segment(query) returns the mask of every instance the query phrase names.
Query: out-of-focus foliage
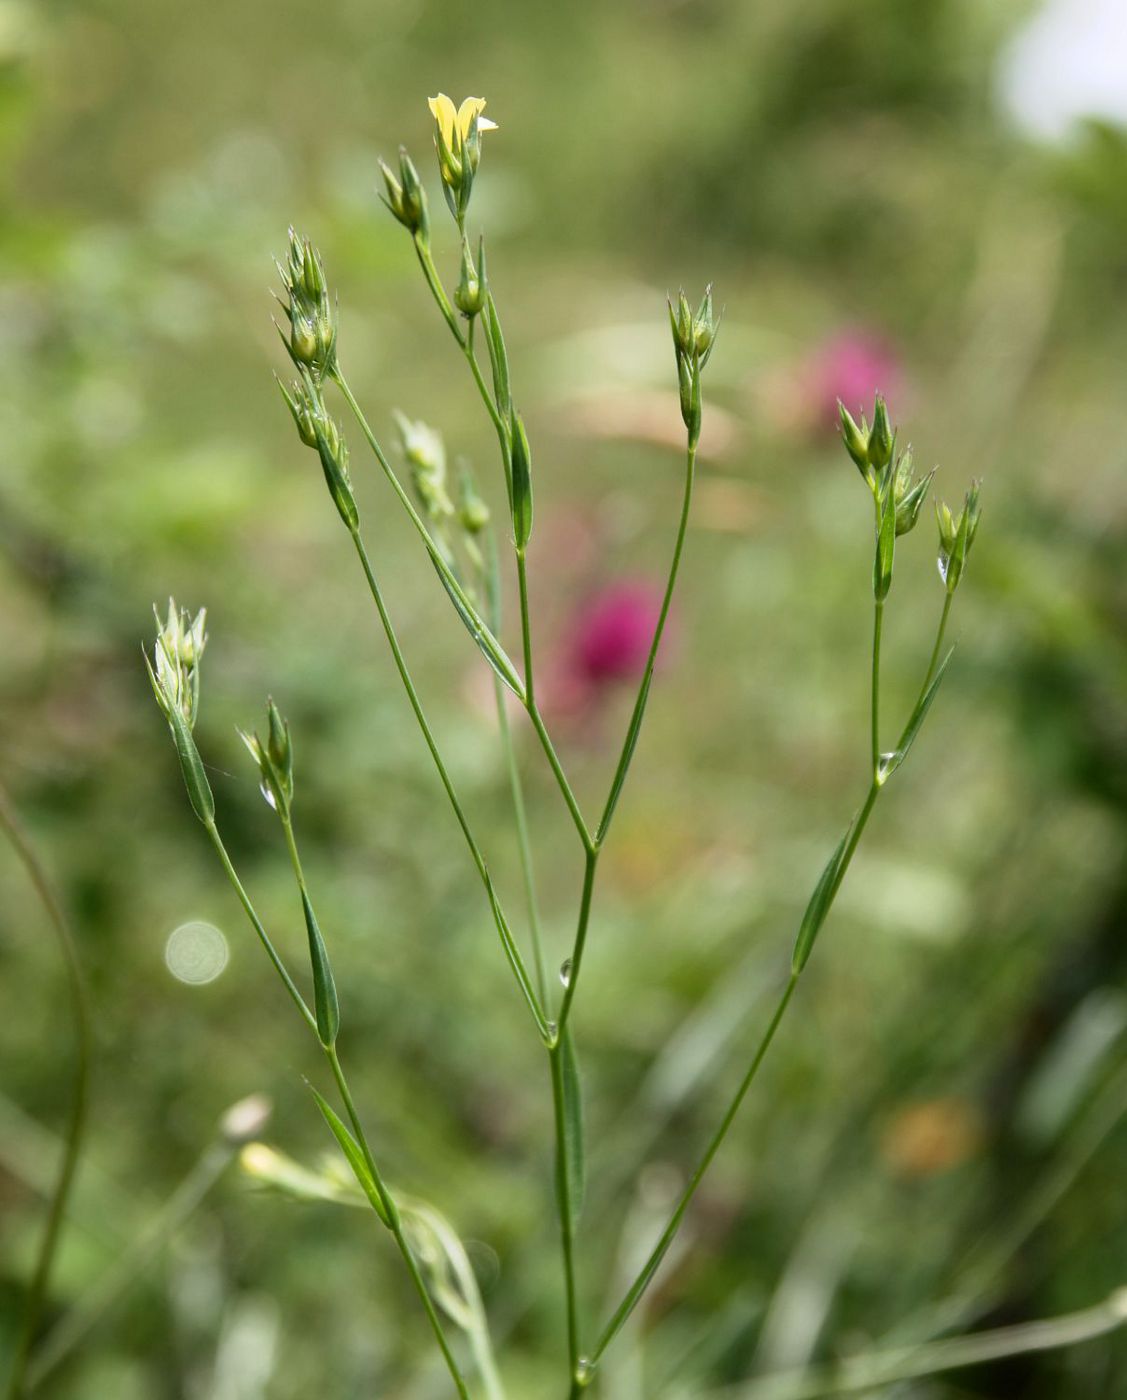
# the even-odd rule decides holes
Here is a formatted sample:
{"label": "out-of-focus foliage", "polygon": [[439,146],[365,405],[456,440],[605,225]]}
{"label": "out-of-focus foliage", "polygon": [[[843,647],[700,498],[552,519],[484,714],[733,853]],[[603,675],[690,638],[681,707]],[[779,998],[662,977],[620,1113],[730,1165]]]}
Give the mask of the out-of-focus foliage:
{"label": "out-of-focus foliage", "polygon": [[[593,1159],[581,1238],[584,1310],[592,1326],[654,1230],[759,1028],[810,886],[865,782],[870,514],[810,370],[825,342],[855,326],[887,347],[901,382],[894,406],[943,497],[984,475],[984,523],[957,607],[958,651],[926,733],[872,828],[788,1021],[645,1315],[608,1360],[604,1393],[618,1400],[680,1394],[914,1330],[921,1309],[974,1281],[968,1324],[1038,1316],[1095,1302],[1124,1281],[1125,763],[1124,556],[1127,510],[1127,161],[1123,133],[1095,126],[1064,154],[1030,151],[998,119],[991,88],[996,52],[1026,7],[952,0],[531,6],[342,0],[334,4],[90,2],[0,7],[0,439],[0,765],[74,912],[98,1017],[92,1136],[52,1294],[56,1310],[82,1296],[188,1171],[227,1105],[255,1089],[275,1098],[271,1140],[301,1160],[326,1147],[303,1077],[320,1072],[189,811],[141,663],[153,599],[207,605],[211,634],[197,734],[232,851],[279,942],[300,954],[304,935],[284,856],[233,726],[253,724],[269,691],[291,719],[297,758],[296,822],[337,975],[355,1086],[391,1183],[440,1205],[469,1244],[513,1396],[544,1394],[563,1364],[558,1267],[551,1210],[547,1076],[317,468],[297,443],[269,373],[281,365],[266,292],[291,219],[320,245],[341,305],[340,355],[379,432],[391,442],[391,408],[436,422],[501,503],[491,432],[397,225],[376,202],[377,158],[406,140],[433,189],[427,94],[482,92],[497,123],[473,196],[539,474],[531,566],[540,649],[558,677],[557,726],[582,798],[593,806],[607,783],[628,702],[611,686],[568,700],[576,613],[605,585],[662,571],[677,510],[676,403],[663,293],[714,278],[726,315],[709,374],[704,471],[670,648],[605,863],[578,1018]],[[348,1211],[254,1194],[231,1172],[44,1396],[441,1396],[446,1384],[388,1241]],[[69,1024],[52,946],[14,862],[0,858],[2,1292],[5,1329],[33,1255],[66,1087]],[[520,885],[487,676],[358,441],[352,468],[374,555],[433,719],[515,913]],[[904,1388],[907,1396],[1114,1397],[1127,1364],[1122,1340]],[[886,631],[887,712],[910,702],[931,640],[912,620],[941,605],[928,519],[901,549]],[[549,937],[557,962],[570,941],[577,871],[558,794],[521,729]],[[193,987],[168,975],[167,935],[190,918],[222,929],[231,959],[216,981]],[[437,251],[452,281],[458,250],[441,232]]]}

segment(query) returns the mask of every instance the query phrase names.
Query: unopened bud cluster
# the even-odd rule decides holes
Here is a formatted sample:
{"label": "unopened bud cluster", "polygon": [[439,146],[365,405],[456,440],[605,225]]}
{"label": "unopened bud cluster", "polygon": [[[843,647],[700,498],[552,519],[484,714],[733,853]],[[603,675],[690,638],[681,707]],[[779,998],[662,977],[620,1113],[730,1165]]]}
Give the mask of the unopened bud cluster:
{"label": "unopened bud cluster", "polygon": [[335,369],[336,361],[337,317],[327,289],[323,266],[319,255],[308,240],[301,237],[291,228],[289,232],[289,255],[285,264],[278,262],[277,266],[285,294],[285,300],[279,299],[288,319],[288,332],[279,329],[289,354],[300,371],[308,371],[318,382]]}
{"label": "unopened bud cluster", "polygon": [[202,609],[192,618],[187,611],[179,609],[170,597],[166,620],[162,623],[154,607],[158,631],[151,661],[145,656],[146,666],[157,703],[169,724],[191,803],[199,819],[206,824],[214,819],[214,799],[192,734],[198,713],[200,663],[206,644],[206,610]]}
{"label": "unopened bud cluster", "polygon": [[[891,579],[894,540],[915,528],[936,469],[917,480],[913,474],[913,460],[911,446],[896,454],[896,434],[890,420],[885,400],[878,394],[875,399],[872,426],[862,414],[859,424],[841,401],[838,405],[843,444],[874,496],[877,520],[877,554],[874,569],[874,586],[878,600],[886,595]],[[946,506],[937,506],[940,534],[939,571],[950,593],[957,585],[978,521],[978,484],[973,485],[960,519],[955,520]]]}
{"label": "unopened bud cluster", "polygon": [[267,737],[264,743],[256,733],[252,734],[240,730],[240,735],[259,769],[261,791],[264,798],[283,818],[288,819],[293,797],[293,751],[289,725],[283,718],[272,699],[267,700]]}
{"label": "unopened bud cluster", "polygon": [[311,374],[307,372],[288,388],[279,381],[279,388],[294,420],[301,441],[318,452],[328,488],[341,517],[350,530],[357,529],[359,518],[348,470],[348,448],[338,426],[327,410],[320,386]]}
{"label": "unopened bud cluster", "polygon": [[446,449],[441,433],[421,420],[411,420],[396,409],[394,416],[399,433],[401,450],[409,468],[415,493],[429,526],[430,535],[448,567],[458,575],[456,540],[470,558],[475,574],[481,574],[485,564],[476,538],[488,527],[490,517],[488,508],[478,491],[468,464],[460,464],[455,500],[450,495]]}
{"label": "unopened bud cluster", "polygon": [[718,326],[713,307],[712,288],[709,284],[694,316],[683,289],[679,294],[676,308],[669,301],[669,315],[677,362],[681,413],[687,430],[690,449],[695,449],[699,441],[702,414],[701,375],[714,347]]}
{"label": "unopened bud cluster", "polygon": [[387,193],[381,196],[397,220],[422,241],[426,242],[429,237],[429,218],[426,194],[416,169],[405,148],[401,148],[399,155],[399,172],[398,177],[381,158],[379,164]]}

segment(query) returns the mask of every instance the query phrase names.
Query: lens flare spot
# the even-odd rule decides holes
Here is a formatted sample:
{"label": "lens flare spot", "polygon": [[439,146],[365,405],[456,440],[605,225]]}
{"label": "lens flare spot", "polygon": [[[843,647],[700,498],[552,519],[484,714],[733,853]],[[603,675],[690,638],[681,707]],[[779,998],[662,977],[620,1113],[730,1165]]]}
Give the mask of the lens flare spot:
{"label": "lens flare spot", "polygon": [[223,972],[228,962],[229,952],[227,941],[220,929],[205,921],[189,921],[174,929],[168,938],[165,949],[165,962],[171,974],[181,982],[191,985],[204,985],[213,981]]}

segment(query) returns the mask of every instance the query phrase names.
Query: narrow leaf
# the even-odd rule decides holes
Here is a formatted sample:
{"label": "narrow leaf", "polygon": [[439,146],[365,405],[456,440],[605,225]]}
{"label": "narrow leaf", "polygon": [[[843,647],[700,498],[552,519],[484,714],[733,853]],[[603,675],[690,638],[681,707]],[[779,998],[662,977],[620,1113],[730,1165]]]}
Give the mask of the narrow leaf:
{"label": "narrow leaf", "polygon": [[852,821],[835,849],[816,886],[805,911],[797,938],[792,960],[792,973],[799,974],[808,960],[814,944],[831,906],[835,894],[844,853],[854,826]]}
{"label": "narrow leaf", "polygon": [[884,782],[905,759],[920,730],[934,699],[954,650],[952,646],[948,651],[940,664],[932,681],[916,706],[903,732],[897,749],[888,758],[882,769],[881,777]]}
{"label": "narrow leaf", "polygon": [[303,889],[302,900],[308,936],[310,957],[314,988],[314,1004],[318,1035],[323,1045],[330,1047],[336,1042],[340,1022],[338,998],[327,950],[312,907],[307,895]]}
{"label": "narrow leaf", "polygon": [[185,782],[192,806],[200,820],[206,825],[213,821],[215,814],[215,803],[201,758],[191,732],[178,706],[172,703],[167,713]]}
{"label": "narrow leaf", "polygon": [[510,659],[480,618],[467,607],[432,554],[432,559],[443,585],[458,615],[490,666],[507,687],[523,702],[525,698],[524,686]]}
{"label": "narrow leaf", "polygon": [[527,544],[531,534],[533,518],[533,506],[531,472],[531,454],[527,436],[522,419],[519,415],[514,415],[511,462],[512,478],[512,515],[515,546],[522,551]]}
{"label": "narrow leaf", "polygon": [[325,1120],[337,1141],[361,1188],[384,1225],[390,1227],[390,1220],[382,1198],[369,1169],[361,1149],[348,1129],[321,1094],[313,1087],[312,1092]]}
{"label": "narrow leaf", "polygon": [[577,1220],[581,1212],[585,1190],[585,1161],[582,1086],[573,1036],[569,1025],[565,1025],[560,1042],[564,1121],[564,1157],[572,1224]]}
{"label": "narrow leaf", "polygon": [[511,393],[507,353],[500,323],[492,294],[488,293],[484,312],[487,343],[493,376],[496,405],[502,417],[508,419],[511,415]]}

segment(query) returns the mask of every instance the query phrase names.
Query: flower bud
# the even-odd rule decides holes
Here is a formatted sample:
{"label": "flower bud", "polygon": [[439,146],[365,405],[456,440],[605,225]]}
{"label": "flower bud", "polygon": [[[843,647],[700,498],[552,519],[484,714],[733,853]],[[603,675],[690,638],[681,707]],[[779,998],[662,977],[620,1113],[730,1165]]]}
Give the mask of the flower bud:
{"label": "flower bud", "polygon": [[863,415],[860,427],[855,421],[843,402],[839,398],[838,407],[842,433],[842,439],[848,453],[866,480],[871,480],[868,452],[869,431]]}
{"label": "flower bud", "polygon": [[956,519],[945,503],[937,503],[936,509],[940,540],[938,558],[938,569],[949,594],[953,594],[961,579],[970,550],[977,532],[980,514],[979,504],[980,482],[974,481],[967,493],[960,515]]}
{"label": "flower bud", "polygon": [[869,435],[867,449],[869,462],[876,471],[881,472],[890,464],[893,448],[894,436],[884,399],[878,394],[875,400],[873,425]]}
{"label": "flower bud", "polygon": [[454,301],[458,308],[469,320],[481,311],[484,304],[486,291],[484,271],[484,245],[483,238],[479,243],[479,258],[476,267],[467,241],[463,236],[462,245],[462,256],[460,280],[454,294]]}
{"label": "flower bud", "polygon": [[717,323],[714,315],[711,284],[708,285],[692,324],[693,349],[700,359],[702,369],[707,362],[715,342]]}
{"label": "flower bud", "polygon": [[458,508],[458,517],[463,528],[469,536],[476,536],[486,529],[490,520],[490,512],[488,506],[478,493],[474,479],[468,468],[463,467],[459,481]]}
{"label": "flower bud", "polygon": [[676,353],[678,360],[692,354],[695,348],[695,335],[693,317],[685,294],[682,289],[679,293],[676,311],[671,300],[668,303],[671,328]]}
{"label": "flower bud", "polygon": [[308,239],[301,238],[292,227],[289,232],[289,254],[287,265],[277,264],[285,293],[283,304],[289,323],[289,335],[280,332],[289,354],[299,369],[309,370],[317,380],[334,370],[337,330],[335,309],[329,296],[322,261]]}
{"label": "flower bud", "polygon": [[916,525],[921,507],[929,489],[935,470],[916,482],[912,482],[912,453],[909,447],[900,457],[897,463],[893,480],[893,496],[896,513],[895,531],[898,537],[910,532]]}
{"label": "flower bud", "polygon": [[702,413],[700,371],[700,362],[698,356],[694,355],[680,357],[678,367],[681,411],[683,420],[688,431],[688,442],[690,449],[695,448],[699,441]]}

